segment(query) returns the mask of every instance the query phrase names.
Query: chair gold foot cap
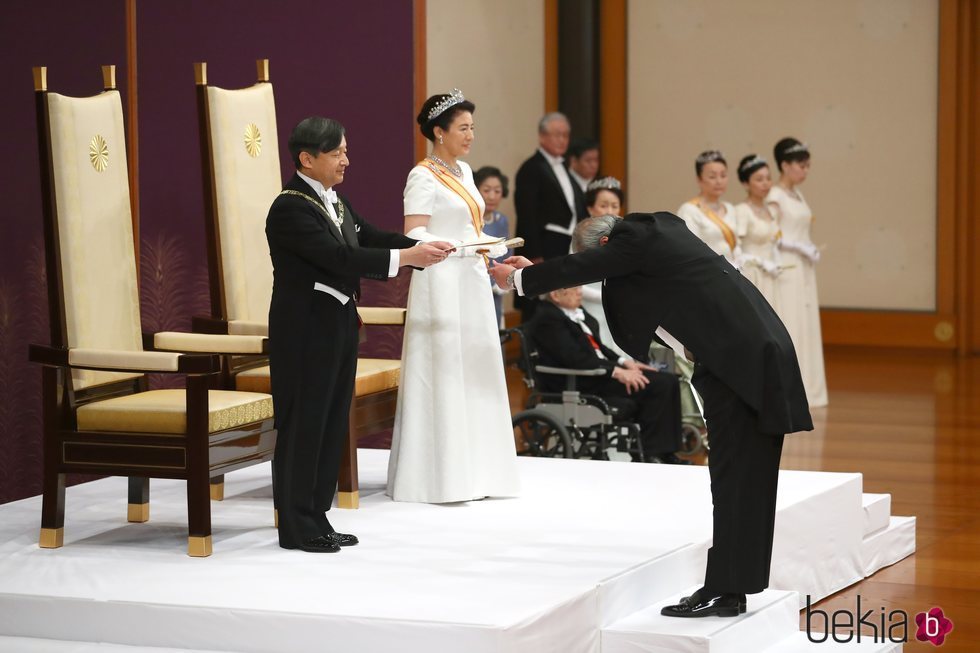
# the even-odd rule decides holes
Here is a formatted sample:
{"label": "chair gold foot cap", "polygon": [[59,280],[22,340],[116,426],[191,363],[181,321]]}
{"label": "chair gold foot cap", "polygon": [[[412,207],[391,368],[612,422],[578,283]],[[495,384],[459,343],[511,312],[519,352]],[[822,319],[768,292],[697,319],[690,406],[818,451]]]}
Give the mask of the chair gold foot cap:
{"label": "chair gold foot cap", "polygon": [[128,522],[137,523],[143,523],[149,521],[149,503],[144,503],[140,504],[128,504],[127,517]]}
{"label": "chair gold foot cap", "polygon": [[218,501],[222,501],[224,498],[224,481],[219,483],[210,483],[210,496],[211,500]]}
{"label": "chair gold foot cap", "polygon": [[190,536],[188,539],[188,555],[192,557],[206,557],[212,555],[212,536]]}
{"label": "chair gold foot cap", "polygon": [[64,527],[59,528],[40,528],[39,546],[42,548],[59,548],[63,546],[64,538]]}
{"label": "chair gold foot cap", "polygon": [[359,509],[359,491],[354,491],[352,492],[337,492],[337,499],[338,507],[344,509]]}

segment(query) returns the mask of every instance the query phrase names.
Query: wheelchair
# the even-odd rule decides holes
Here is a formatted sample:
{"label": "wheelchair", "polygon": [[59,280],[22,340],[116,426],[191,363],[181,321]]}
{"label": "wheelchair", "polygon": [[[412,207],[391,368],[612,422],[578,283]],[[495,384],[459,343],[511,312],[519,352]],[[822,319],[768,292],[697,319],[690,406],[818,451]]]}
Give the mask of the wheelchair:
{"label": "wheelchair", "polygon": [[706,425],[703,415],[703,407],[702,400],[691,382],[692,364],[687,361],[677,365],[675,353],[669,348],[654,342],[649,349],[650,360],[658,363],[667,369],[677,372],[682,391],[682,408],[685,403],[683,399],[685,394],[689,398],[688,407],[682,414],[681,448],[678,452],[687,455],[691,455],[710,450]]}
{"label": "wheelchair", "polygon": [[[527,337],[519,327],[499,331],[508,363],[515,364],[522,374],[523,381],[531,393],[523,409],[512,417],[515,434],[524,442],[526,449],[518,453],[528,456],[609,460],[611,451],[615,451],[637,462],[644,459],[639,426],[621,416],[620,410],[596,395],[582,393],[576,389],[577,378],[606,375],[603,369],[582,370],[536,365],[537,353],[528,346]],[[538,391],[540,374],[563,375],[566,380],[566,389],[559,393],[546,393]]]}

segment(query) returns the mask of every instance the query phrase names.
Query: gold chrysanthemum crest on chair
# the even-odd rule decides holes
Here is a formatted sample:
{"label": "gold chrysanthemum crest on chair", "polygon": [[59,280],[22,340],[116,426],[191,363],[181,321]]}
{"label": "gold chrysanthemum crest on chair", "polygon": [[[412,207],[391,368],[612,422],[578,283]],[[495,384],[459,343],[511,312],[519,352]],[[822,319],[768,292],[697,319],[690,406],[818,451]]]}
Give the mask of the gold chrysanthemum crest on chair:
{"label": "gold chrysanthemum crest on chair", "polygon": [[[226,89],[209,85],[206,63],[195,64],[201,143],[211,307],[211,316],[194,319],[195,331],[227,334],[268,335],[267,318],[271,299],[273,271],[265,235],[265,222],[270,206],[282,188],[275,104],[267,59],[256,61],[257,84],[241,89]],[[358,507],[356,438],[392,426],[400,371],[400,360],[359,359],[350,420],[350,436],[340,471],[338,505],[343,508]],[[228,388],[270,393],[271,385],[267,356],[236,357],[229,368]],[[405,308],[357,307],[363,323],[375,325],[404,325]]]}
{"label": "gold chrysanthemum crest on chair", "polygon": [[[122,104],[112,66],[103,67],[105,92],[81,99],[48,92],[46,69],[34,69],[51,334],[51,345],[30,345],[30,359],[42,366],[43,444],[44,449],[41,548],[57,548],[64,544],[65,476],[71,472],[129,477],[128,521],[145,523],[149,518],[149,478],[167,478],[187,481],[188,554],[199,557],[211,554],[210,477],[271,458],[275,442],[270,395],[211,389],[222,371],[220,354],[258,354],[267,350],[264,336],[226,337],[177,333],[142,334]],[[147,373],[185,375],[186,390],[148,390]]]}

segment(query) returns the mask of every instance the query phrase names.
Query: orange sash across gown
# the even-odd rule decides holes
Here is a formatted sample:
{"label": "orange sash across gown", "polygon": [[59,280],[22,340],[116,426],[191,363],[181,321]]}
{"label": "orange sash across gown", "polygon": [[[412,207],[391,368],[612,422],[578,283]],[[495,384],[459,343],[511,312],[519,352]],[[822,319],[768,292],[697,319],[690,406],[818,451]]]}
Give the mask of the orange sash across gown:
{"label": "orange sash across gown", "polygon": [[470,193],[455,176],[442,166],[428,159],[420,161],[418,165],[425,167],[434,175],[436,179],[448,189],[460,197],[467,205],[471,214],[472,223],[478,239],[482,234],[483,226],[482,212],[476,201]]}
{"label": "orange sash across gown", "polygon": [[716,225],[721,230],[722,234],[730,248],[734,252],[737,243],[735,234],[729,225],[709,208],[701,204],[700,197],[696,197],[689,202],[694,205]]}

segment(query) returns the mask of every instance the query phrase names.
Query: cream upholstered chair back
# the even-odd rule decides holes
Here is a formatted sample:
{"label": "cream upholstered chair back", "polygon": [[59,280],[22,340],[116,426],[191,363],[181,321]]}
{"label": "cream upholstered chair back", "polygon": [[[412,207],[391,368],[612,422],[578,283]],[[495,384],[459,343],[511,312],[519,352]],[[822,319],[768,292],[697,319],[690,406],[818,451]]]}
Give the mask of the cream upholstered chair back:
{"label": "cream upholstered chair back", "polygon": [[263,322],[267,320],[272,291],[273,273],[265,232],[265,222],[270,206],[282,187],[273,85],[261,82],[249,88],[230,90],[207,86],[207,111],[213,186],[213,199],[221,281],[223,286],[223,317],[228,320]]}
{"label": "cream upholstered chair back", "polygon": [[[109,90],[94,97],[77,98],[51,93],[47,94],[50,131],[51,162],[56,235],[60,250],[66,343],[66,347],[142,351],[139,298],[122,105],[119,91]],[[76,390],[141,375],[80,370],[72,370],[73,385]]]}

